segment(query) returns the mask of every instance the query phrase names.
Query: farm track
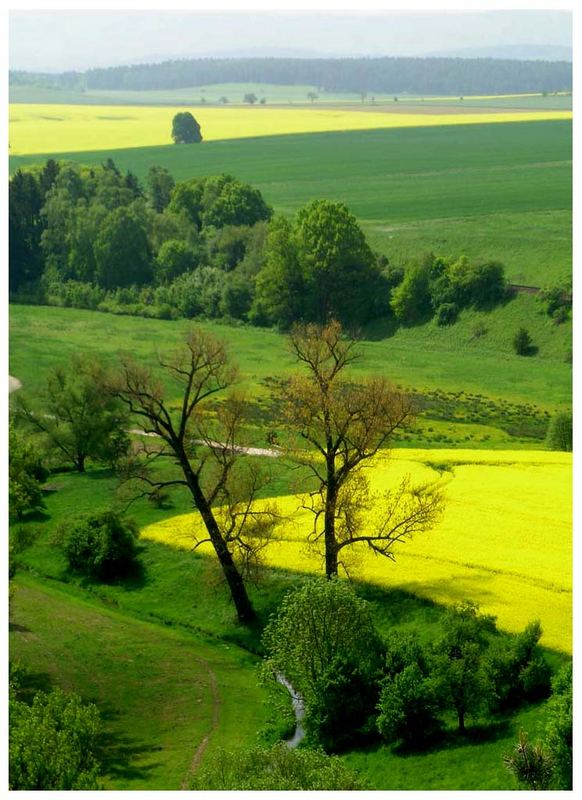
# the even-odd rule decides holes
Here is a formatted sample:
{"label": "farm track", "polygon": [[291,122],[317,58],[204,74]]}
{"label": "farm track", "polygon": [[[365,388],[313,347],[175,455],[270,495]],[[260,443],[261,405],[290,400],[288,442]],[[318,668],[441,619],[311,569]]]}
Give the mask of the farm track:
{"label": "farm track", "polygon": [[217,731],[220,715],[221,699],[216,676],[209,663],[205,659],[199,658],[197,660],[205,666],[209,679],[209,684],[211,689],[213,706],[212,711],[212,717],[210,729],[203,737],[195,752],[189,767],[183,779],[181,786],[181,790],[189,790],[189,780],[198,768],[209,743],[211,736]]}

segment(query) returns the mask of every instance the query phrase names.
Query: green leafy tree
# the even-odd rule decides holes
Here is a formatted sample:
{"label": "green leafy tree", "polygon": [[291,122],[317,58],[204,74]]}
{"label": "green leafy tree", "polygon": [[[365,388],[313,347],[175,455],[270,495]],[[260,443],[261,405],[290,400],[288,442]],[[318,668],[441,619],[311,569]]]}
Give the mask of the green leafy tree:
{"label": "green leafy tree", "polygon": [[243,99],[243,103],[247,103],[252,105],[256,103],[258,99],[255,93],[250,92],[252,93],[245,93]]}
{"label": "green leafy tree", "polygon": [[21,520],[26,513],[38,511],[45,506],[41,485],[48,473],[42,465],[40,456],[33,444],[17,431],[11,421],[9,428],[9,506],[10,514]]}
{"label": "green leafy tree", "polygon": [[97,708],[92,704],[84,705],[78,696],[57,689],[50,693],[37,692],[31,706],[11,696],[10,701],[9,728],[10,749],[9,754],[9,789],[14,790],[93,790],[99,788],[98,777],[100,766],[96,755],[101,726]]}
{"label": "green leafy tree", "polygon": [[486,669],[486,652],[489,644],[487,635],[495,632],[495,622],[493,617],[479,614],[477,604],[466,601],[448,610],[445,615],[443,623],[443,636],[434,644],[433,655],[433,674],[438,683],[444,707],[449,708],[456,713],[459,733],[464,733],[466,716],[475,715],[489,707],[494,697],[494,688]]}
{"label": "green leafy tree", "polygon": [[263,325],[276,324],[286,331],[294,323],[304,317],[306,287],[302,267],[300,263],[291,223],[284,217],[276,217],[269,226],[265,250],[265,264],[257,276],[253,304],[250,314],[251,319],[254,323]]}
{"label": "green leafy tree", "polygon": [[412,266],[407,270],[402,281],[392,292],[390,304],[393,314],[400,323],[411,324],[421,322],[429,317],[432,312],[432,304],[430,288],[430,269],[428,263],[424,262]]}
{"label": "green leafy tree", "polygon": [[546,439],[546,446],[551,450],[571,452],[573,448],[573,417],[571,413],[563,412],[557,412],[551,419],[548,428]]}
{"label": "green leafy tree", "polygon": [[442,727],[439,717],[441,702],[438,684],[431,672],[430,660],[414,634],[405,635],[397,633],[391,635],[386,644],[387,650],[385,676],[383,680],[378,706],[377,726],[380,733],[387,742],[399,742],[411,746],[419,746],[437,733]]}
{"label": "green leafy tree", "polygon": [[329,756],[320,751],[291,749],[282,742],[269,748],[261,747],[235,751],[217,750],[197,771],[190,784],[190,789],[210,791],[347,791],[367,788],[362,779],[337,756]]}
{"label": "green leafy tree", "polygon": [[15,293],[25,285],[35,283],[41,276],[43,265],[40,243],[44,225],[41,213],[44,197],[36,177],[30,171],[17,170],[9,182],[9,272],[10,290]]}
{"label": "green leafy tree", "polygon": [[170,201],[172,191],[175,185],[174,179],[166,168],[158,166],[152,166],[147,173],[146,180],[148,199],[152,207],[157,214],[162,213],[168,205]]}
{"label": "green leafy tree", "polygon": [[96,267],[95,276],[99,285],[107,289],[149,283],[152,277],[152,257],[146,229],[137,213],[125,207],[120,207],[111,212],[102,222],[94,246]]}
{"label": "green leafy tree", "polygon": [[170,282],[180,275],[191,270],[197,266],[197,260],[196,255],[191,248],[186,242],[179,240],[167,240],[161,247],[156,257],[154,264],[154,270],[157,282],[162,283]]}
{"label": "green leafy tree", "polygon": [[20,409],[31,427],[44,434],[48,447],[59,454],[79,472],[85,472],[87,459],[112,464],[126,453],[129,446],[127,427],[127,416],[121,404],[103,391],[104,370],[99,363],[84,356],[77,355],[72,357],[67,367],[57,367],[48,374],[44,391],[39,399],[38,407],[32,409],[23,395],[18,400]]}
{"label": "green leafy tree", "polygon": [[232,175],[222,174],[222,175],[191,179],[175,186],[169,208],[174,213],[185,212],[191,222],[199,228],[210,226],[221,228],[227,225],[253,225],[259,221],[271,219],[272,211],[265,202],[260,191],[235,179]]}
{"label": "green leafy tree", "polygon": [[299,210],[296,218],[295,237],[299,262],[305,279],[307,319],[321,323],[336,319],[346,326],[357,326],[379,315],[386,310],[388,291],[376,258],[355,218],[344,204],[323,200],[316,200]]}
{"label": "green leafy tree", "polygon": [[314,707],[319,708],[318,700],[321,686],[330,680],[330,669],[356,668],[371,681],[377,676],[382,657],[382,645],[373,622],[368,604],[356,595],[351,585],[338,579],[330,580],[319,578],[306,581],[302,586],[286,595],[277,612],[266,627],[263,636],[266,658],[264,667],[265,675],[272,678],[282,674],[302,696],[306,705],[306,718],[310,715]]}
{"label": "green leafy tree", "polygon": [[202,139],[201,129],[199,124],[190,112],[179,112],[173,117],[172,126],[172,138],[175,143],[200,143]]}
{"label": "green leafy tree", "polygon": [[58,539],[71,570],[91,578],[103,581],[109,581],[125,576],[135,568],[137,553],[136,547],[139,534],[139,529],[133,521],[124,519],[114,512],[108,511],[100,513],[83,515],[66,521],[59,530]]}

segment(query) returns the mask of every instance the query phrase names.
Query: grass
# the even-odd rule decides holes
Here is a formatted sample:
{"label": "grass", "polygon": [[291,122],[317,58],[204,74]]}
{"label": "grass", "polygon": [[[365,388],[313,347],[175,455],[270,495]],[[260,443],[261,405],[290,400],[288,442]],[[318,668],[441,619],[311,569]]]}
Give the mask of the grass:
{"label": "grass", "polygon": [[[440,127],[292,135],[204,143],[199,146],[173,146],[120,149],[118,139],[108,152],[123,171],[130,169],[142,179],[153,164],[164,166],[180,181],[193,176],[229,172],[259,188],[278,213],[291,214],[313,198],[324,198],[345,202],[371,235],[373,245],[396,262],[430,249],[443,254],[459,255],[467,250],[472,255],[497,259],[505,264],[508,276],[513,282],[541,285],[571,272],[571,123],[565,120],[494,125],[447,125]],[[62,153],[62,158],[83,163],[102,163],[104,151]],[[10,157],[11,170],[42,160],[40,156]],[[265,110],[248,110],[257,117]]]}
{"label": "grass", "polygon": [[[171,119],[180,108],[150,106],[97,106],[20,104],[11,108],[9,122],[10,152],[16,155],[100,150],[104,151],[126,147],[147,147],[171,143]],[[570,112],[557,111],[509,112],[437,114],[371,112],[363,114],[356,110],[308,108],[270,108],[266,106],[233,109],[201,106],[192,106],[192,110],[201,127],[205,141],[261,137],[285,134],[389,128],[401,128],[463,124],[513,122],[519,120],[571,119]]]}
{"label": "grass", "polygon": [[257,731],[266,721],[264,693],[256,683],[256,659],[237,648],[229,648],[197,637],[130,618],[116,611],[88,603],[82,592],[37,580],[28,575],[22,575],[16,580],[10,650],[11,656],[33,671],[33,680],[40,686],[52,685],[80,693],[85,700],[95,702],[101,711],[104,722],[104,788],[122,790],[155,789],[179,789],[197,750],[206,735],[210,735],[209,751],[217,746],[245,746],[256,742]]}
{"label": "grass", "polygon": [[[354,366],[354,374],[383,374],[398,385],[422,391],[466,392],[523,404],[533,404],[550,412],[571,404],[571,365],[563,360],[568,342],[568,328],[560,329],[541,318],[539,328],[527,323],[535,342],[540,346],[538,357],[516,357],[508,340],[525,314],[534,322],[535,300],[524,294],[501,310],[506,314],[496,321],[478,312],[470,312],[455,326],[444,328],[432,325],[402,329],[388,339],[381,325],[371,329],[361,345],[363,359]],[[32,392],[38,392],[49,368],[67,361],[73,353],[86,352],[111,360],[122,349],[152,363],[159,351],[178,346],[191,324],[188,320],[164,321],[118,316],[83,310],[34,306],[12,305],[10,311],[10,371]],[[226,341],[233,359],[239,364],[245,385],[255,401],[267,401],[272,378],[285,378],[295,367],[284,336],[272,330],[205,322],[203,328]],[[484,324],[487,332],[476,337],[477,326]]]}
{"label": "grass", "polygon": [[[318,87],[307,85],[287,85],[256,83],[225,83],[164,90],[71,90],[15,85],[9,87],[9,103],[108,105],[197,105],[203,99],[208,103],[219,103],[222,97],[227,97],[229,104],[243,104],[245,94],[254,93],[259,99],[264,97],[268,104],[313,104],[308,94],[315,93],[314,106],[337,104],[353,104],[366,109],[381,105],[388,105],[392,108],[399,108],[394,100],[394,94],[377,93],[366,97],[363,102],[359,93],[321,91]],[[488,96],[446,97],[397,95],[399,104],[422,111],[433,106],[457,108],[560,110],[572,110],[572,93],[538,94],[527,94]]]}
{"label": "grass", "polygon": [[[466,737],[461,737],[451,734],[446,741],[438,746],[421,753],[396,753],[389,747],[377,745],[364,750],[357,750],[343,756],[346,764],[364,774],[374,790],[385,789],[388,785],[392,791],[409,790],[413,787],[428,791],[504,791],[518,789],[517,782],[504,766],[502,757],[513,749],[520,730],[528,731],[532,740],[541,732],[545,718],[545,705],[527,708],[487,729],[476,727],[469,728]],[[423,783],[419,787],[419,775]]]}

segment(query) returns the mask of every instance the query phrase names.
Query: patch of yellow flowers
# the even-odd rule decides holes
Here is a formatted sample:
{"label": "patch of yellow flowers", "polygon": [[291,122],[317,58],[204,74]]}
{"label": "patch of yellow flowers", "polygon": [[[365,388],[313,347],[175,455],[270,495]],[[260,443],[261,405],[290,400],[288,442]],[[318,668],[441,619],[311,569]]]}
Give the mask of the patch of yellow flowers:
{"label": "patch of yellow flowers", "polygon": [[36,104],[11,104],[9,126],[10,155],[47,154],[143,147],[171,144],[172,118],[178,112],[191,111],[201,126],[204,141],[222,140],[287,134],[446,125],[557,119],[572,119],[571,111],[540,111],[473,113],[469,110],[446,114],[424,113],[379,112],[346,109],[257,107],[247,108],[136,106],[111,106]]}
{"label": "patch of yellow flowers", "polygon": [[[440,478],[445,488],[446,508],[442,521],[432,530],[395,547],[395,561],[377,556],[365,548],[352,555],[353,576],[381,585],[400,588],[447,605],[468,598],[478,603],[484,612],[494,614],[502,628],[518,632],[532,619],[541,619],[544,645],[571,653],[572,644],[572,589],[571,454],[527,451],[417,450],[400,449],[376,458],[369,475],[373,488],[381,491],[397,485],[407,473],[415,484]],[[265,554],[268,565],[315,574],[323,570],[321,555],[313,551],[307,541],[313,520],[309,512],[301,509],[301,498],[292,495],[277,498],[279,510],[286,518],[278,526]],[[143,529],[142,536],[176,547],[191,549],[196,531],[202,531],[198,513],[177,516]],[[205,544],[200,550],[212,553]]]}

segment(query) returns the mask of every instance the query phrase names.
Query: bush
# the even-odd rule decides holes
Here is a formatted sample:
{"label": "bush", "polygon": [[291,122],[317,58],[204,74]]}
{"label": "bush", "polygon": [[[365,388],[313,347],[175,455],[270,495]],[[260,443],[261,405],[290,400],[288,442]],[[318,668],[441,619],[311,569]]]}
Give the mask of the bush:
{"label": "bush", "polygon": [[58,537],[71,570],[89,577],[104,581],[113,580],[128,574],[136,565],[136,543],[139,533],[137,526],[133,521],[124,520],[114,512],[109,511],[96,514],[79,516],[61,527]]}
{"label": "bush", "polygon": [[451,325],[455,323],[458,317],[459,309],[455,303],[442,303],[436,310],[436,320],[438,325],[441,326]]}
{"label": "bush", "polygon": [[222,791],[336,791],[365,789],[366,787],[355,772],[350,769],[336,756],[328,756],[320,751],[290,749],[282,742],[270,748],[257,747],[250,750],[227,751],[219,750],[198,769],[190,785],[191,790]]}
{"label": "bush", "polygon": [[562,790],[571,790],[573,761],[572,757],[573,727],[573,706],[572,663],[562,667],[552,682],[553,694],[547,706],[547,721],[545,731],[545,745],[554,762],[553,786]]}
{"label": "bush", "polygon": [[561,412],[553,416],[549,424],[546,439],[546,446],[551,450],[571,452],[573,448],[573,420],[572,413]]}
{"label": "bush", "polygon": [[93,704],[83,705],[79,696],[58,690],[49,693],[37,692],[31,706],[14,698],[10,697],[10,712],[9,731],[10,739],[9,762],[9,789],[14,790],[90,790],[99,788],[97,779],[99,766],[95,753],[100,729],[99,712]]}
{"label": "bush", "polygon": [[538,644],[542,632],[539,620],[528,624],[522,633],[512,635],[509,641],[506,636],[491,644],[487,666],[487,672],[491,681],[495,688],[495,699],[493,705],[500,709],[514,707],[525,700],[532,701],[548,696],[550,689],[551,670],[544,658]]}
{"label": "bush", "polygon": [[524,788],[531,790],[545,790],[550,787],[554,766],[552,757],[538,744],[533,745],[528,742],[526,734],[521,731],[513,752],[504,756],[504,762],[507,769],[514,774],[519,784],[522,784]]}
{"label": "bush", "polygon": [[516,333],[513,338],[513,347],[516,354],[522,356],[527,356],[533,354],[533,342],[530,335],[526,329],[522,327]]}
{"label": "bush", "polygon": [[399,741],[411,745],[417,745],[431,738],[441,729],[441,723],[438,717],[439,706],[438,687],[434,680],[422,671],[419,663],[410,663],[393,677],[388,677],[384,682],[378,707],[379,713],[377,724],[379,732],[387,742]]}

